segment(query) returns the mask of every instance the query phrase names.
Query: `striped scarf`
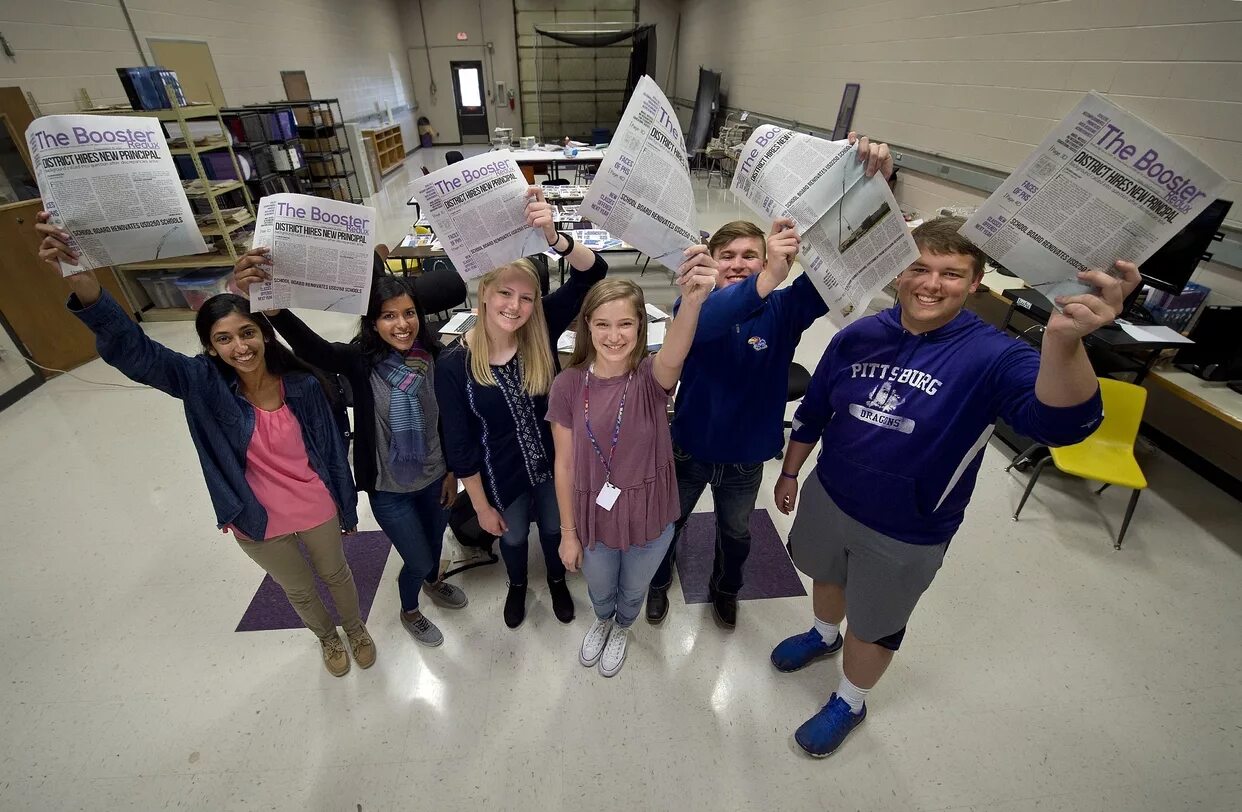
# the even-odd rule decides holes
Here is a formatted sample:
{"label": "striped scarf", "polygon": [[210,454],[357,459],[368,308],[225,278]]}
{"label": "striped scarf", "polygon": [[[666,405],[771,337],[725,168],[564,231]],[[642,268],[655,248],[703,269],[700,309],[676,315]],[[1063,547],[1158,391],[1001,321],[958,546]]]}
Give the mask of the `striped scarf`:
{"label": "striped scarf", "polygon": [[424,413],[418,394],[430,365],[431,355],[416,344],[406,353],[390,352],[378,365],[377,370],[392,388],[390,393],[389,420],[391,435],[389,459],[391,473],[399,483],[414,482],[422,471],[422,465],[427,453]]}

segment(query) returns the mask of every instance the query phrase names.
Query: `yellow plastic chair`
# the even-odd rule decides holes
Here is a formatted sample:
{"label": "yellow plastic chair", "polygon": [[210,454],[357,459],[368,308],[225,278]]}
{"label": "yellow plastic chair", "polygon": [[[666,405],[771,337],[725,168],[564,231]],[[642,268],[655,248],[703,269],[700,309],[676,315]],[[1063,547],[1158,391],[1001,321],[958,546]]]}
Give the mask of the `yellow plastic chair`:
{"label": "yellow plastic chair", "polygon": [[[1113,549],[1119,550],[1141,491],[1147,487],[1147,481],[1134,455],[1134,446],[1144,411],[1147,392],[1142,386],[1102,377],[1099,381],[1103,401],[1104,417],[1096,431],[1082,442],[1069,446],[1048,448],[1049,454],[1037,463],[1013,517],[1016,521],[1044,467],[1050,460],[1061,472],[1104,483],[1097,491],[1097,496],[1112,484],[1134,489]],[[1005,470],[1009,470],[1044,446],[1037,444],[1018,455]]]}

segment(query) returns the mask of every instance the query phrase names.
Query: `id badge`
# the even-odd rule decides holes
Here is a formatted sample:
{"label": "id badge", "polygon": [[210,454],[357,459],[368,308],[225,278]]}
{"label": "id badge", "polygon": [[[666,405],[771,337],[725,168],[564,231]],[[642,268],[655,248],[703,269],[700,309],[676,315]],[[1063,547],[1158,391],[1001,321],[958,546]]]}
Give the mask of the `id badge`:
{"label": "id badge", "polygon": [[620,489],[608,482],[606,482],[601,489],[596,500],[596,504],[606,510],[610,511],[615,504],[621,492]]}

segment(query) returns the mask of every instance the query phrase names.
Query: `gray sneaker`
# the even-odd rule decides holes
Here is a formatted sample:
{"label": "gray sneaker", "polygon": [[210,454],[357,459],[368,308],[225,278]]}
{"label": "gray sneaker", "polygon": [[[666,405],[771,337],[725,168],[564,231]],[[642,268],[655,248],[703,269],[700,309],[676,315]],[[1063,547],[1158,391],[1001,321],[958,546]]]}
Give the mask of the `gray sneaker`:
{"label": "gray sneaker", "polygon": [[420,613],[417,618],[410,620],[403,611],[400,615],[401,623],[417,642],[428,647],[435,647],[441,645],[443,641],[443,636],[437,626]]}
{"label": "gray sneaker", "polygon": [[463,590],[456,586],[440,580],[436,585],[431,585],[424,582],[422,586],[423,592],[429,596],[436,604],[444,608],[457,609],[465,607],[468,603],[468,599]]}

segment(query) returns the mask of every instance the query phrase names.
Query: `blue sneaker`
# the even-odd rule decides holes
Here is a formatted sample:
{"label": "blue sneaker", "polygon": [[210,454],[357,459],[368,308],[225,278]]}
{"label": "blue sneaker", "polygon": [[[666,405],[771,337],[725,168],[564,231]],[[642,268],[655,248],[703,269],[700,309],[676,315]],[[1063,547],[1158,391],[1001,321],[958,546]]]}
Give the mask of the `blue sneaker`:
{"label": "blue sneaker", "polygon": [[772,663],[777,670],[788,673],[799,670],[817,660],[831,655],[840,650],[843,644],[843,638],[839,633],[832,644],[827,644],[817,629],[813,628],[807,632],[787,638],[777,645],[773,650],[770,657]]}
{"label": "blue sneaker", "polygon": [[829,756],[842,744],[848,735],[867,716],[865,703],[858,714],[853,713],[847,703],[834,692],[825,706],[817,713],[798,728],[794,736],[797,743],[804,751],[813,757],[822,758]]}

